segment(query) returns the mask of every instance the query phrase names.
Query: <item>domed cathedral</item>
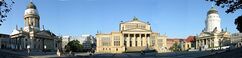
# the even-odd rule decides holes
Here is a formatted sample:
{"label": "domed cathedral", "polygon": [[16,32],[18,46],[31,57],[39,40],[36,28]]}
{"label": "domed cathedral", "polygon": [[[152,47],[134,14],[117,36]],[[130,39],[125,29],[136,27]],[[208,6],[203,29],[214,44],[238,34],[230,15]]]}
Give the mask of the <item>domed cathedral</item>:
{"label": "domed cathedral", "polygon": [[132,52],[150,51],[156,51],[161,53],[162,52],[166,52],[166,40],[167,36],[165,35],[160,35],[159,33],[155,32],[152,31],[151,26],[149,22],[144,22],[139,20],[138,18],[134,17],[132,20],[124,22],[122,20],[121,23],[119,25],[119,29],[121,29],[117,32],[105,33],[98,32],[96,35],[97,43],[96,52],[99,53],[115,53]]}
{"label": "domed cathedral", "polygon": [[28,49],[32,51],[42,51],[46,50],[50,51],[54,51],[60,48],[61,48],[61,43],[60,45],[61,41],[60,38],[53,33],[49,30],[46,30],[43,25],[43,27],[44,28],[40,29],[40,18],[37,8],[33,2],[31,2],[27,5],[27,9],[25,10],[24,17],[24,28],[18,28],[18,26],[16,26],[16,30],[15,28],[12,33],[10,35],[11,39],[11,43],[8,48],[14,49],[17,50],[28,50]]}
{"label": "domed cathedral", "polygon": [[221,26],[220,22],[221,24],[221,20],[219,16],[218,12],[215,7],[211,7],[211,8],[207,13],[207,17],[205,21],[205,27],[200,34],[201,35],[197,35],[196,42],[196,48],[200,50],[206,50],[217,49],[223,46],[225,46],[229,43],[227,42],[229,39],[230,33],[225,30],[221,29],[220,24]]}
{"label": "domed cathedral", "polygon": [[220,24],[221,20],[219,16],[218,11],[214,8],[216,7],[210,7],[212,8],[208,11],[207,15],[207,19],[205,20],[205,24],[206,28],[205,26],[205,32],[212,32],[215,28],[219,33],[221,30]]}
{"label": "domed cathedral", "polygon": [[25,9],[24,18],[24,24],[25,22],[24,26],[25,24],[24,31],[29,32],[34,31],[32,30],[39,31],[40,29],[40,25],[39,27],[40,22],[39,24],[40,18],[38,11],[36,7],[33,3],[34,2],[30,2],[29,5],[28,4],[26,11]]}

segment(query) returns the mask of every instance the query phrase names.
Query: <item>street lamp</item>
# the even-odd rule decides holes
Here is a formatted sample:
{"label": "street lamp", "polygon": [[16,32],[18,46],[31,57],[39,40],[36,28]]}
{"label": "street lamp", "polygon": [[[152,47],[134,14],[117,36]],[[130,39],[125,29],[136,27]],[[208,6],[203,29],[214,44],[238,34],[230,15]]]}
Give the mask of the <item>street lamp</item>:
{"label": "street lamp", "polygon": [[27,45],[27,51],[30,56],[30,45]]}
{"label": "street lamp", "polygon": [[44,46],[44,51],[46,54],[46,48],[47,48],[45,44]]}

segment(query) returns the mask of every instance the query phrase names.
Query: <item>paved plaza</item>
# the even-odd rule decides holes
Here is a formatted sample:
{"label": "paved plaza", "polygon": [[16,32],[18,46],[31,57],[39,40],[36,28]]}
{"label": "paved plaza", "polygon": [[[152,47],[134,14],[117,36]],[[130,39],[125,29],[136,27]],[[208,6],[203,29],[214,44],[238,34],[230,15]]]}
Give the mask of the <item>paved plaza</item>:
{"label": "paved plaza", "polygon": [[[1,53],[0,56],[1,56],[0,58],[199,58],[197,57],[202,58],[208,58],[212,57],[212,58],[216,57],[215,58],[219,56],[223,56],[222,58],[225,57],[231,57],[233,58],[233,56],[227,56],[230,55],[234,55],[236,57],[241,57],[242,55],[238,55],[242,53],[242,48],[237,48],[239,49],[229,50],[231,51],[226,50],[216,51],[191,51],[175,52],[159,53],[152,52],[143,54],[139,53],[118,53],[120,54],[116,53],[115,54],[109,53],[102,54],[100,53],[96,53],[93,55],[89,55],[91,54],[86,52],[82,53],[75,53],[75,56],[66,54],[61,56],[57,56],[55,52],[45,52],[47,53],[41,52],[33,52],[30,54],[29,54],[25,52],[16,51],[8,50],[1,49],[0,52]],[[220,58],[222,57],[218,57]]]}
{"label": "paved plaza", "polygon": [[[76,53],[75,56],[67,56],[69,55],[62,56],[58,56],[55,54],[53,54],[49,52],[47,56],[47,54],[45,55],[36,52],[34,56],[33,54],[30,56],[29,57],[26,53],[25,56],[23,52],[22,51],[22,55],[17,54],[20,52],[17,53],[12,53],[13,54],[15,54],[16,57],[13,58],[19,57],[17,58],[27,58],[25,57],[34,58],[138,58],[136,57],[143,58],[193,58],[209,55],[214,53],[216,52],[205,51],[199,52],[201,51],[196,51],[194,52],[177,52],[161,53],[146,53],[142,55],[139,53],[129,53],[113,54],[100,54],[96,53],[93,55],[88,55],[91,53]],[[9,54],[3,55],[0,56],[6,56],[8,58],[10,57],[11,58],[12,56],[11,53]],[[41,54],[39,55],[36,54]],[[4,53],[6,53],[5,51]]]}

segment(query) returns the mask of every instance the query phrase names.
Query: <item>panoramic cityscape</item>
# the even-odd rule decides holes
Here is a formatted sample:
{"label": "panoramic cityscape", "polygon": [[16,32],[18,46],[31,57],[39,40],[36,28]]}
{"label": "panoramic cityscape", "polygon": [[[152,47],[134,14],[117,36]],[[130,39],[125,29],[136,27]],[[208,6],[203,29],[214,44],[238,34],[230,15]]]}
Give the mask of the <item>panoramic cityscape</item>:
{"label": "panoramic cityscape", "polygon": [[242,0],[186,0],[182,1],[178,0],[171,1],[165,0],[20,0],[0,0],[0,13],[1,17],[0,24],[0,58],[133,58],[137,57],[146,58],[241,58],[242,56],[242,18]]}

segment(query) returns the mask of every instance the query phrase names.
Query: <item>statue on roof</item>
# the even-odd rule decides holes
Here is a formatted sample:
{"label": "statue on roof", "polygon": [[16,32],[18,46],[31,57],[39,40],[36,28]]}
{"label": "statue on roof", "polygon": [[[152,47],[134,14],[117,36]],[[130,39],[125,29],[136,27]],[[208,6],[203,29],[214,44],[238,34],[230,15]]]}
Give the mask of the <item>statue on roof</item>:
{"label": "statue on roof", "polygon": [[134,16],[133,20],[138,20],[138,18]]}

